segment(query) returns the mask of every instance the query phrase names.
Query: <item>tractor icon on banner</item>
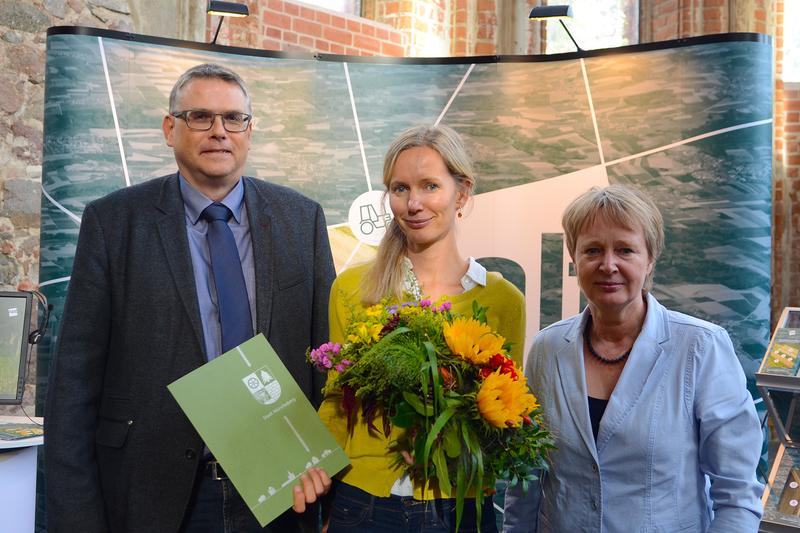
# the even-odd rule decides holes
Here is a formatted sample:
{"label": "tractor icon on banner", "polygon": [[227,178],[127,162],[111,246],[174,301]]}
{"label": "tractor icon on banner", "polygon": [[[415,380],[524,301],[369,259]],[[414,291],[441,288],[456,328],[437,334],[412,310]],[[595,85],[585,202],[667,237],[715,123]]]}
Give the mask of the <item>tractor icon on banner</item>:
{"label": "tractor icon on banner", "polygon": [[388,213],[378,214],[374,205],[370,204],[360,205],[360,229],[362,234],[369,235],[378,228],[385,228],[387,224],[391,221],[391,217]]}
{"label": "tractor icon on banner", "polygon": [[369,191],[358,196],[350,206],[348,216],[348,226],[358,240],[362,243],[377,247],[392,219],[392,215],[388,203],[388,199],[382,191]]}

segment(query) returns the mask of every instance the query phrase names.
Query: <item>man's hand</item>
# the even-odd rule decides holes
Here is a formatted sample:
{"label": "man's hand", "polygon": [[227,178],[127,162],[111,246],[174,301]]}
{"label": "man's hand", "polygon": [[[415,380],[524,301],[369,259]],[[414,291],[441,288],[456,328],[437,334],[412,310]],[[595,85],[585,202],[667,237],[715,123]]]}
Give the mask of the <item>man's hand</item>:
{"label": "man's hand", "polygon": [[331,480],[325,471],[322,469],[312,467],[306,472],[300,475],[301,484],[294,487],[293,492],[294,499],[293,510],[298,513],[304,512],[308,504],[314,503],[319,497],[327,493],[331,487]]}

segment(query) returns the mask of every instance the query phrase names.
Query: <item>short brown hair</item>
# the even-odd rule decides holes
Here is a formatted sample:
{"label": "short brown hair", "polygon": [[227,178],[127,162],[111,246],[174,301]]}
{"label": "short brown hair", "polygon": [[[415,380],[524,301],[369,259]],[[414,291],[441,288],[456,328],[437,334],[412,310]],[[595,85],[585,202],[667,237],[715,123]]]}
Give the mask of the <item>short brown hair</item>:
{"label": "short brown hair", "polygon": [[169,99],[169,110],[170,114],[180,111],[177,107],[182,89],[192,81],[196,79],[218,79],[225,82],[237,85],[242,92],[245,98],[245,112],[252,115],[252,109],[250,93],[245,82],[238,74],[231,70],[218,64],[207,63],[194,66],[183,73],[175,83],[171,91]]}
{"label": "short brown hair", "polygon": [[[634,231],[642,229],[649,257],[655,263],[663,250],[664,244],[663,218],[658,208],[651,199],[638,190],[624,185],[611,185],[603,188],[594,187],[571,202],[561,217],[568,251],[574,262],[578,235],[583,229],[592,224],[600,216],[611,222]],[[646,278],[643,289],[646,293],[652,288],[653,268]]]}

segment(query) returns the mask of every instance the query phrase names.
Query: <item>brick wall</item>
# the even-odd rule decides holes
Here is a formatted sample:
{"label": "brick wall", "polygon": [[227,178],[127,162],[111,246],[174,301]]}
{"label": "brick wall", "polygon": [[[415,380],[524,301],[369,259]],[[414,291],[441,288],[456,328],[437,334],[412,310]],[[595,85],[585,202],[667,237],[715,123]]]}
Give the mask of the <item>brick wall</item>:
{"label": "brick wall", "polygon": [[640,42],[650,42],[733,31],[747,31],[767,34],[775,31],[772,16],[777,0],[641,0]]}
{"label": "brick wall", "polygon": [[452,55],[452,30],[455,13],[454,6],[458,3],[466,5],[467,0],[364,0],[362,4],[362,12],[365,17],[384,23],[407,36],[407,46],[406,55],[410,57],[432,57]]}
{"label": "brick wall", "polygon": [[[359,17],[349,16],[287,0],[249,0],[250,17],[244,18],[229,18],[224,21],[217,43],[268,50],[313,52],[368,56],[378,55],[387,56],[405,56],[408,44],[406,34],[386,24]],[[209,17],[207,26],[208,40],[212,38],[218,23],[218,17]]]}
{"label": "brick wall", "polygon": [[[784,281],[790,278],[791,258],[787,254],[775,252],[790,249],[791,243],[791,224],[787,226],[786,222],[791,219],[791,197],[787,187],[783,158],[784,148],[784,91],[782,78],[783,62],[783,24],[777,24],[775,31],[773,44],[775,48],[774,59],[775,90],[773,94],[773,187],[772,270],[771,311],[773,324],[784,304],[782,302],[788,301],[790,282]],[[778,11],[777,19],[782,22],[783,0],[776,0]]]}
{"label": "brick wall", "polygon": [[474,55],[492,55],[497,53],[497,37],[496,33],[498,29],[497,8],[496,1],[504,1],[502,0],[478,0],[477,5],[477,37],[474,51]]}
{"label": "brick wall", "polygon": [[[540,4],[541,0],[508,0],[362,0],[362,12],[365,17],[382,22],[404,33],[408,39],[406,55],[411,57],[493,55],[500,53],[535,53],[541,50],[541,36],[538,26],[527,23],[527,13],[532,6]],[[521,51],[515,48],[501,51],[500,38],[512,33],[509,43],[521,43]],[[500,13],[504,11],[508,14],[514,12],[513,16],[506,17],[506,27],[501,24]],[[514,16],[522,16],[526,17],[525,24],[517,24]]]}

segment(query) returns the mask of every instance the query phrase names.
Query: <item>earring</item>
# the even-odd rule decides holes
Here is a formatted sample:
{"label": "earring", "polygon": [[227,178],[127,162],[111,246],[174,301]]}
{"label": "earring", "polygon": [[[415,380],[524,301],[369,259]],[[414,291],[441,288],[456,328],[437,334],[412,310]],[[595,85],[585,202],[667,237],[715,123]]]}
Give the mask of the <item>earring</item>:
{"label": "earring", "polygon": [[463,215],[461,209],[459,209],[457,213],[457,217],[460,218],[462,218]]}

